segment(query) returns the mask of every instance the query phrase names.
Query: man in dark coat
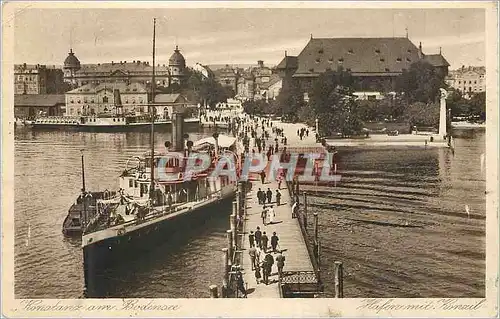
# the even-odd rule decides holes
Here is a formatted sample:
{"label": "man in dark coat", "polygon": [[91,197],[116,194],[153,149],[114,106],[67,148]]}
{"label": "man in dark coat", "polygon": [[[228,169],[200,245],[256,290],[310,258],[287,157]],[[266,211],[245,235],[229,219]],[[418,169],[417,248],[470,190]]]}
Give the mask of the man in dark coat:
{"label": "man in dark coat", "polygon": [[262,188],[259,188],[257,193],[258,203],[261,204],[262,204],[263,193],[265,193],[260,189]]}
{"label": "man in dark coat", "polygon": [[254,247],[255,246],[254,239],[254,234],[252,230],[249,235],[249,239],[250,247]]}
{"label": "man in dark coat", "polygon": [[262,237],[262,233],[259,226],[258,228],[257,226],[257,230],[256,230],[254,235],[256,244],[257,247],[262,248],[261,241]]}
{"label": "man in dark coat", "polygon": [[264,184],[265,184],[265,180],[266,174],[264,171],[261,171],[260,175],[261,179],[261,183]]}
{"label": "man in dark coat", "polygon": [[270,189],[269,187],[266,193],[268,204],[270,204],[272,200],[272,191]]}
{"label": "man in dark coat", "polygon": [[272,267],[272,266],[274,263],[274,259],[271,254],[268,253],[265,257],[264,260],[264,271],[266,275],[264,276],[264,280],[267,286],[268,283],[269,285],[269,275],[271,275]]}
{"label": "man in dark coat", "polygon": [[281,194],[279,190],[276,190],[276,202],[277,204],[275,205],[280,206],[281,202],[280,203],[281,198]]}
{"label": "man in dark coat", "polygon": [[268,242],[268,236],[267,236],[265,231],[264,231],[261,239],[262,245],[262,249],[264,252],[265,253],[267,252]]}
{"label": "man in dark coat", "polygon": [[273,250],[273,252],[276,252],[276,249],[278,245],[279,239],[277,235],[276,236],[276,232],[273,232],[273,236],[271,238],[271,246]]}
{"label": "man in dark coat", "polygon": [[279,278],[282,278],[283,274],[284,263],[285,261],[285,256],[282,255],[282,253],[280,253],[276,256],[275,260],[276,259],[278,271]]}
{"label": "man in dark coat", "polygon": [[261,217],[262,219],[263,225],[266,225],[267,210],[265,204],[261,213]]}

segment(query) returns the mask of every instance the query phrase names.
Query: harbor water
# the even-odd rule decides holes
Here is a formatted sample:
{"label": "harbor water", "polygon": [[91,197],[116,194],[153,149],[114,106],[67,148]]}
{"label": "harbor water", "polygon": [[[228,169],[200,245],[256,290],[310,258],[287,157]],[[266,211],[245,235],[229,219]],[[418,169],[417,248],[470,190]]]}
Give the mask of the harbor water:
{"label": "harbor water", "polygon": [[[486,168],[480,163],[485,150],[485,130],[455,131],[455,153],[448,149],[340,149],[338,169],[343,178],[333,187],[313,187],[304,185],[303,189],[309,193],[309,211],[319,213],[319,238],[321,245],[321,265],[326,297],[334,296],[334,261],[342,261],[344,269],[344,297],[386,298],[396,297],[403,298],[428,298],[433,297],[476,298],[485,297],[485,264]],[[308,228],[312,234],[312,218],[310,214]]]}
{"label": "harbor water", "polygon": [[[309,210],[320,214],[320,237],[322,248],[322,273],[326,286],[326,296],[330,296],[333,289],[333,261],[344,261],[344,297],[484,297],[485,255],[485,172],[481,168],[480,157],[485,151],[485,132],[470,130],[457,136],[455,154],[443,149],[408,149],[399,151],[364,149],[341,150],[339,169],[343,177],[336,187],[303,188],[311,192]],[[149,149],[149,133],[35,132],[20,128],[15,133],[15,298],[80,298],[84,297],[83,260],[80,240],[64,238],[61,229],[67,210],[78,194],[81,187],[80,150],[84,148],[87,190],[117,190],[117,177],[124,170],[127,159]],[[219,214],[201,226],[187,230],[145,256],[131,256],[121,272],[110,275],[108,297],[181,298],[209,297],[208,285],[221,283],[221,249],[226,245],[225,232],[228,227],[228,219]],[[169,137],[167,133],[156,133],[158,150]],[[210,132],[189,133],[192,139],[208,136]]]}

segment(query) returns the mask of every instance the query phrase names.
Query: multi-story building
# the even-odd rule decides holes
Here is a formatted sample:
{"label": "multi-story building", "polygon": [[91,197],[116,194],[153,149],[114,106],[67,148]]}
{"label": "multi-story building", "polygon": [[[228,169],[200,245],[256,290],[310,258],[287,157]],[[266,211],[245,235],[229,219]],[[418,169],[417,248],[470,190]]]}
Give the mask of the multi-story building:
{"label": "multi-story building", "polygon": [[235,94],[237,93],[238,89],[238,80],[240,76],[238,69],[226,64],[224,68],[212,70],[216,81],[224,87],[226,87],[232,89]]}
{"label": "multi-story building", "polygon": [[237,93],[236,97],[241,100],[246,100],[253,99],[255,94],[254,76],[253,75],[250,70],[245,70],[240,73],[237,84]]}
{"label": "multi-story building", "polygon": [[[111,63],[82,64],[71,49],[68,55],[64,62],[64,80],[76,87],[82,86],[88,84],[115,83],[140,83],[148,87],[151,83],[153,72],[153,67],[149,62],[136,60],[131,61],[111,61]],[[182,82],[185,76],[186,66],[185,60],[177,46],[170,58],[168,65],[162,64],[158,64],[155,68],[155,79],[157,87],[167,87],[172,83],[178,83]]]}
{"label": "multi-story building", "polygon": [[64,93],[63,71],[60,69],[54,66],[53,67],[39,64],[35,65],[29,65],[26,63],[14,66],[14,94],[57,94]]}
{"label": "multi-story building", "polygon": [[406,37],[402,38],[314,38],[313,36],[298,56],[294,57],[285,55],[284,59],[278,64],[276,71],[284,80],[283,85],[287,85],[287,81],[296,81],[304,91],[308,92],[316,78],[327,70],[335,70],[341,67],[350,72],[358,81],[360,91],[372,91],[389,92],[394,91],[397,77],[402,74],[405,69],[409,69],[412,63],[423,60],[429,63],[444,76],[447,76],[449,64],[441,53],[429,55],[423,53],[421,43],[418,48]]}
{"label": "multi-story building", "polygon": [[238,98],[246,100],[249,99],[268,99],[268,90],[270,86],[276,83],[279,77],[273,74],[273,70],[269,67],[265,66],[263,60],[258,60],[256,66],[251,67],[243,71],[239,72],[240,74],[237,84],[237,93]]}
{"label": "multi-story building", "polygon": [[203,79],[207,79],[215,77],[211,69],[207,66],[200,63],[196,63],[194,67],[193,65],[193,70],[202,74],[203,78]]}
{"label": "multi-story building", "polygon": [[280,92],[282,88],[283,81],[278,74],[272,74],[268,83],[267,81],[266,87],[262,87],[261,90],[261,94],[267,98],[269,100],[276,99]]}
{"label": "multi-story building", "polygon": [[65,93],[66,109],[65,115],[69,116],[82,115],[91,115],[107,113],[117,114],[138,113],[147,112],[148,94],[144,85],[140,83],[131,83],[115,82],[113,83],[87,84]]}
{"label": "multi-story building", "polygon": [[485,67],[477,67],[471,66],[467,67],[463,66],[460,69],[451,71],[449,75],[446,80],[447,84],[452,87],[458,90],[463,94],[468,96],[475,93],[482,92],[486,92],[486,83],[485,79],[486,71]]}
{"label": "multi-story building", "polygon": [[14,116],[17,118],[32,118],[43,115],[52,116],[57,116],[62,115],[65,103],[65,98],[64,94],[16,94],[14,97]]}

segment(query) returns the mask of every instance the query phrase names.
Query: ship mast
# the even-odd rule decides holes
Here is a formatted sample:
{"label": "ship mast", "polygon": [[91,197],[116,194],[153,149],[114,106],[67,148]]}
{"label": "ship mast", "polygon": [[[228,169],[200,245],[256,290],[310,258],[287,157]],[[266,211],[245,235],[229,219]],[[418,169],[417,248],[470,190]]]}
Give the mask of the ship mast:
{"label": "ship mast", "polygon": [[151,171],[150,178],[151,181],[150,186],[149,196],[152,201],[154,193],[154,124],[155,108],[154,104],[155,100],[155,86],[156,82],[155,77],[155,41],[156,21],[155,17],[153,20],[153,49],[152,53],[153,57],[152,74],[152,85],[151,89],[152,95],[152,105],[150,106],[151,126],[150,140],[151,146],[151,152],[150,173]]}

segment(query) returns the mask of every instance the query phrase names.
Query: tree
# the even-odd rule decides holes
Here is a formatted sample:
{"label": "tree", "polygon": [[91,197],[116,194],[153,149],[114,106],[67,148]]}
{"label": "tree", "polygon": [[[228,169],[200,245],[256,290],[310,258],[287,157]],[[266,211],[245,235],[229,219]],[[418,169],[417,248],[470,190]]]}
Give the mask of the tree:
{"label": "tree", "polygon": [[411,126],[430,126],[434,127],[438,126],[439,122],[439,116],[440,108],[439,104],[435,103],[427,104],[420,102],[416,102],[411,104],[410,104],[406,110],[405,115],[406,120],[410,123]]}
{"label": "tree", "polygon": [[485,121],[486,119],[486,92],[480,92],[475,94],[474,94],[470,100],[470,115],[471,115],[481,121]]}
{"label": "tree", "polygon": [[310,105],[314,115],[319,121],[320,135],[330,135],[335,132],[340,132],[344,137],[352,135],[360,132],[363,125],[360,114],[360,110],[352,94],[356,83],[350,72],[345,71],[341,68],[336,71],[329,70],[320,75],[313,85],[310,96]]}
{"label": "tree", "polygon": [[397,78],[396,85],[396,90],[399,92],[404,92],[404,96],[408,103],[420,102],[427,103],[434,102],[439,95],[439,89],[445,87],[444,76],[440,73],[430,64],[424,61],[419,61],[411,64],[409,70],[404,70],[402,74]]}
{"label": "tree", "polygon": [[278,105],[276,109],[281,111],[281,115],[283,116],[284,120],[296,121],[298,117],[298,113],[304,104],[303,96],[303,92],[297,82],[291,79],[287,80],[289,81],[284,81],[282,89],[277,97],[276,101]]}
{"label": "tree", "polygon": [[[186,95],[191,95],[195,97],[197,102],[203,104],[206,102],[211,108],[215,107],[217,103],[227,101],[228,98],[234,97],[234,91],[230,88],[224,87],[212,78],[205,78],[200,72],[190,69],[187,72],[187,79],[179,89]],[[171,84],[173,90],[177,89],[175,85]]]}

